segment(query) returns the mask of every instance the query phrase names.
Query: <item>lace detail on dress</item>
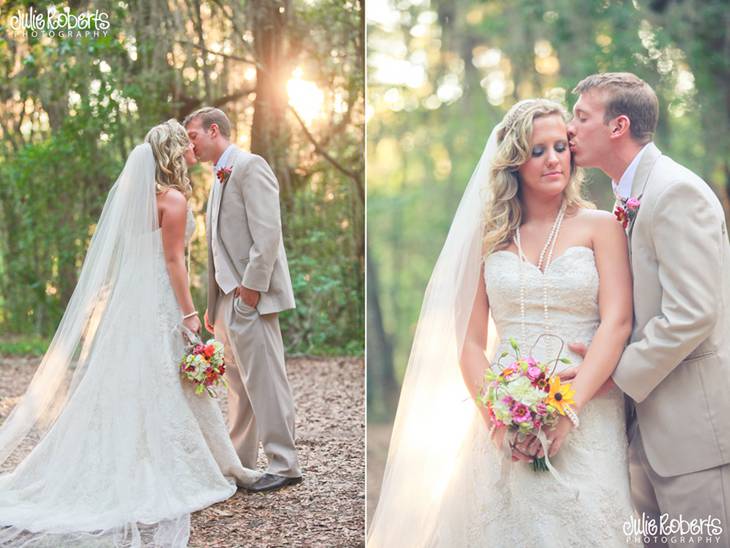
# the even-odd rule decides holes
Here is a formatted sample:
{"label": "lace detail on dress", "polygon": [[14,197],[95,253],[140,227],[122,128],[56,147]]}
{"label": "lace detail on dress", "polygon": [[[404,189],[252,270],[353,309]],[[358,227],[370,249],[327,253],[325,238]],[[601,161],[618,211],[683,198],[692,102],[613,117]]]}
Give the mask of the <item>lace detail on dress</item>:
{"label": "lace detail on dress", "polygon": [[[469,523],[466,539],[468,546],[499,546],[583,547],[588,536],[596,546],[626,547],[622,526],[632,514],[629,486],[623,395],[616,389],[591,401],[581,413],[581,427],[570,434],[560,451],[552,461],[565,480],[580,491],[577,501],[547,473],[537,473],[524,463],[510,465],[506,482],[498,489],[502,463],[480,420],[473,428],[471,467],[465,473],[471,481],[464,481],[465,496],[474,500],[475,516]],[[545,274],[529,263],[524,263],[526,341],[521,340],[520,314],[519,257],[508,251],[497,251],[485,260],[485,279],[490,308],[501,341],[495,355],[511,350],[507,339],[516,338],[525,353],[529,350],[537,336],[544,332],[543,305],[543,275],[549,284],[549,312],[552,331],[566,342],[590,343],[599,323],[598,301],[598,275],[592,250],[585,247],[572,247],[551,262]],[[555,354],[547,357],[541,340],[532,353],[538,359],[553,359]],[[562,352],[577,365],[581,359],[566,349]],[[560,346],[553,342],[553,353]]]}

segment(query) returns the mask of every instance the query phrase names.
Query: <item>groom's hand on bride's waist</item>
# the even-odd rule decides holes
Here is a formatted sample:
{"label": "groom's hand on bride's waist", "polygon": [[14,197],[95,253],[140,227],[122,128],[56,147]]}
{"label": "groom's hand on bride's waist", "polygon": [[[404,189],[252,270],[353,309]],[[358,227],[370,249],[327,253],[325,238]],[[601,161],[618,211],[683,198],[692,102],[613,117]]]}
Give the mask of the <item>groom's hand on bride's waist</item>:
{"label": "groom's hand on bride's waist", "polygon": [[[567,368],[558,374],[562,382],[566,382],[575,378],[578,372],[578,366]],[[587,352],[587,347],[582,343],[570,343],[568,347],[572,352],[578,355],[584,359]],[[602,395],[616,386],[611,377],[609,377],[593,396],[594,397]]]}
{"label": "groom's hand on bride's waist", "polygon": [[568,347],[570,351],[578,355],[584,359],[587,352],[587,348],[585,344],[581,343],[568,343]]}
{"label": "groom's hand on bride's waist", "polygon": [[[578,369],[578,365],[573,367],[567,368],[558,374],[562,382],[570,381],[577,375]],[[570,351],[578,355],[582,358],[584,358],[587,352],[587,347],[582,343],[569,343],[568,347]]]}
{"label": "groom's hand on bride's waist", "polygon": [[253,308],[257,307],[260,297],[260,292],[252,289],[247,288],[241,284],[235,291],[236,291],[235,295],[244,301],[244,303]]}

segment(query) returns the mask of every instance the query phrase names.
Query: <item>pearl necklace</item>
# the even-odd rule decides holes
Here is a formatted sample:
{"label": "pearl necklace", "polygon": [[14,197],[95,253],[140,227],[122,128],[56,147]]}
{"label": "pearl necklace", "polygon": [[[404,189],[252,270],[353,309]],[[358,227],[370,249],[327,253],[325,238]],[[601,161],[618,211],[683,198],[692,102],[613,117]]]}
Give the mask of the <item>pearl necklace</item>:
{"label": "pearl necklace", "polygon": [[[566,206],[562,203],[547,239],[541,251],[537,267],[543,274],[542,278],[543,284],[544,333],[550,334],[549,310],[549,300],[548,283],[546,273],[547,269],[551,262],[558,235],[565,213]],[[521,328],[522,342],[526,343],[527,338],[526,334],[525,319],[525,288],[523,272],[523,263],[528,261],[522,249],[520,230],[518,226],[515,235],[515,242],[518,249],[519,259],[520,301],[521,323]],[[550,341],[550,337],[545,337],[545,355],[549,357],[551,348]]]}

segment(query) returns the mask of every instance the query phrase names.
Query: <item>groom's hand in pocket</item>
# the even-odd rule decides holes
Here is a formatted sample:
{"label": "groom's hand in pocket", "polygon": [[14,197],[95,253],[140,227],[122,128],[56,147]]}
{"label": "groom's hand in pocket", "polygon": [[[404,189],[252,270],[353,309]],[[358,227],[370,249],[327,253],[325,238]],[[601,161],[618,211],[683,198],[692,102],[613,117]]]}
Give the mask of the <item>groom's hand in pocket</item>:
{"label": "groom's hand in pocket", "polygon": [[241,284],[236,290],[236,296],[237,296],[244,301],[244,303],[250,307],[255,308],[259,302],[260,296],[260,292],[252,289],[247,288]]}

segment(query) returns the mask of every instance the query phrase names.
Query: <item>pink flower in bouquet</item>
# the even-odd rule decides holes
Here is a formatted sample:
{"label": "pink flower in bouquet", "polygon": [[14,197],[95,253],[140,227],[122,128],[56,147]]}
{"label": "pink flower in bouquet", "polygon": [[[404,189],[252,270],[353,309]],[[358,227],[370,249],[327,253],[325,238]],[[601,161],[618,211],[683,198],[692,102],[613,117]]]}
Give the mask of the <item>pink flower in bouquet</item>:
{"label": "pink flower in bouquet", "polygon": [[543,373],[541,369],[535,364],[533,365],[528,365],[527,372],[527,376],[533,384],[538,380]]}
{"label": "pink flower in bouquet", "polygon": [[532,385],[540,390],[544,392],[549,392],[549,383],[547,378],[544,372],[542,372],[535,381],[533,381]]}
{"label": "pink flower in bouquet", "polygon": [[539,402],[536,407],[536,413],[539,417],[543,417],[547,415],[547,407],[545,403],[543,402]]}
{"label": "pink flower in bouquet", "polygon": [[515,423],[519,423],[528,422],[532,420],[531,415],[529,408],[525,405],[520,403],[516,403],[512,409],[512,413],[513,419]]}
{"label": "pink flower in bouquet", "polygon": [[502,398],[502,403],[509,407],[513,406],[514,400],[511,396],[507,395]]}
{"label": "pink flower in bouquet", "polygon": [[197,344],[193,349],[193,354],[195,354],[197,355],[202,353],[204,348],[204,345],[200,344]]}

